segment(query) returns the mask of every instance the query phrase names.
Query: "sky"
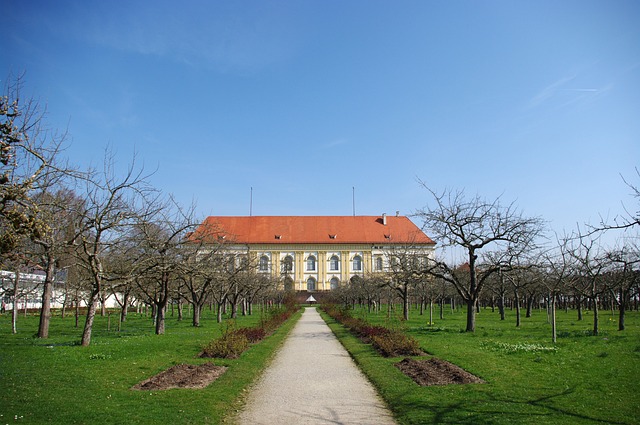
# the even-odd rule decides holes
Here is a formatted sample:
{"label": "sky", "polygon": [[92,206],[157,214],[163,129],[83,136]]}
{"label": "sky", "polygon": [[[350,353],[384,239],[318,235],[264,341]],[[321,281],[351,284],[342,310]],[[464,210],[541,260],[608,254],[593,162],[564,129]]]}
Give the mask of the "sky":
{"label": "sky", "polygon": [[66,156],[81,168],[100,164],[108,147],[123,168],[136,156],[137,164],[154,173],[150,182],[185,205],[195,201],[200,215],[376,215],[383,213],[409,215],[434,203],[420,182],[435,190],[465,190],[467,195],[512,202],[527,216],[543,217],[556,232],[571,231],[578,224],[593,223],[639,205],[622,179],[640,184],[636,168],[640,166],[640,3],[636,0],[467,0],[408,0],[190,1],[0,0],[4,16],[0,31],[0,78],[3,88],[10,76],[24,74],[23,96],[31,96],[47,107],[47,127],[68,132]]}

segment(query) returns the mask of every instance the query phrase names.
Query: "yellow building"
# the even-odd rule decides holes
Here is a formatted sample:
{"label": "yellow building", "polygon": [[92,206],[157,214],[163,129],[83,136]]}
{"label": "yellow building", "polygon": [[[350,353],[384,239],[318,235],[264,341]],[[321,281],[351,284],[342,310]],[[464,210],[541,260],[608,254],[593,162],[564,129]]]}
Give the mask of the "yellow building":
{"label": "yellow building", "polygon": [[435,243],[405,216],[389,216],[385,214],[381,216],[209,216],[194,233],[194,237],[209,243],[225,243],[229,249],[247,253],[256,265],[258,273],[268,274],[280,280],[285,289],[316,291],[327,291],[348,283],[355,276],[361,276],[388,271],[394,253],[401,249],[411,249],[416,255],[432,257]]}

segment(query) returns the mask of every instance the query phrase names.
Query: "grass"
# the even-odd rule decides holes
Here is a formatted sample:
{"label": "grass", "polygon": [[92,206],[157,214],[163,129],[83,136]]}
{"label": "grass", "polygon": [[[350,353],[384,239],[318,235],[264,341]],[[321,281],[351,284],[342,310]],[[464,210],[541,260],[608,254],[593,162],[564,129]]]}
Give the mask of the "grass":
{"label": "grass", "polygon": [[[18,335],[11,334],[10,314],[0,315],[0,423],[131,424],[218,424],[234,413],[240,402],[245,389],[256,379],[299,316],[299,312],[275,333],[244,353],[237,360],[201,359],[196,357],[205,344],[221,335],[224,326],[216,323],[214,314],[204,314],[200,328],[193,328],[188,317],[182,322],[168,316],[165,335],[154,335],[150,318],[131,313],[120,331],[107,331],[108,317],[96,317],[91,347],[77,346],[81,336],[81,328],[75,328],[73,317],[51,319],[50,339],[36,339],[38,316],[18,317]],[[175,389],[155,392],[133,391],[132,386],[176,364],[184,363],[197,364],[213,360],[217,364],[230,367],[225,374],[204,390]],[[259,323],[260,313],[236,319],[238,326],[252,326]],[[116,321],[117,315],[111,315],[111,329]]]}
{"label": "grass", "polygon": [[464,333],[466,316],[464,311],[449,312],[442,321],[435,318],[435,324],[427,326],[428,316],[421,316],[412,310],[409,321],[403,322],[396,318],[387,319],[386,310],[378,314],[357,310],[353,315],[365,319],[372,324],[400,327],[419,341],[422,348],[431,354],[454,363],[484,379],[486,384],[420,387],[392,366],[402,358],[384,359],[368,345],[363,344],[338,324],[324,316],[332,329],[382,395],[401,424],[428,424],[445,423],[468,424],[593,424],[598,423],[639,424],[640,391],[640,312],[628,313],[626,331],[617,331],[617,320],[609,313],[601,311],[601,335],[589,336],[592,323],[589,316],[578,323],[576,312],[558,312],[558,343],[553,345],[545,312],[535,311],[531,318],[523,318],[521,328],[515,329],[515,313],[500,322],[498,313],[484,310],[478,315],[476,333]]}

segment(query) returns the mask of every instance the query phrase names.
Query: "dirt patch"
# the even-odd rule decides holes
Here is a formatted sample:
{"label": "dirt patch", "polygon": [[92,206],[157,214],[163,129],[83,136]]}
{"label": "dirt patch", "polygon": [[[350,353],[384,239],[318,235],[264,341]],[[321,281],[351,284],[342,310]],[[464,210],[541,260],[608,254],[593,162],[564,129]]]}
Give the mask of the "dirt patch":
{"label": "dirt patch", "polygon": [[417,360],[406,358],[395,365],[406,375],[413,379],[419,385],[424,386],[457,384],[484,383],[483,380],[455,365],[440,359],[434,357],[427,360]]}
{"label": "dirt patch", "polygon": [[197,389],[204,388],[214,381],[225,372],[227,368],[223,366],[217,366],[210,362],[199,365],[195,365],[179,364],[132,387],[132,389],[149,391],[163,390],[175,388],[182,388]]}

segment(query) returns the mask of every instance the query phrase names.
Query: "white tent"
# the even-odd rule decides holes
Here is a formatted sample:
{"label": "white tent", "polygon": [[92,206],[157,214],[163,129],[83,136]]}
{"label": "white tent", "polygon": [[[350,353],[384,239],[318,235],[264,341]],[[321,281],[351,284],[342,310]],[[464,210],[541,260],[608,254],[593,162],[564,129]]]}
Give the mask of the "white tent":
{"label": "white tent", "polygon": [[310,303],[316,302],[316,300],[311,294],[306,300],[305,302]]}

